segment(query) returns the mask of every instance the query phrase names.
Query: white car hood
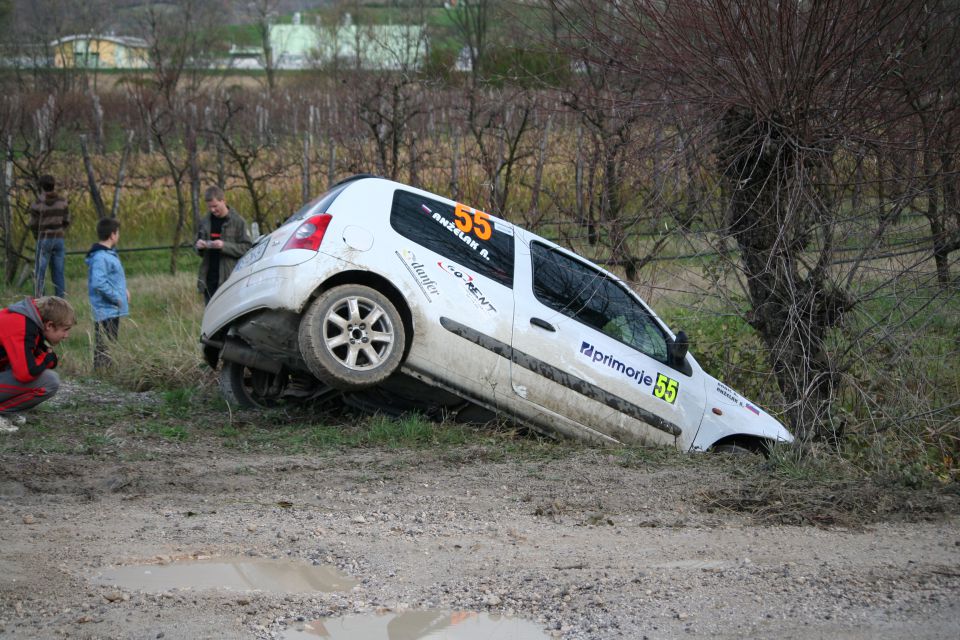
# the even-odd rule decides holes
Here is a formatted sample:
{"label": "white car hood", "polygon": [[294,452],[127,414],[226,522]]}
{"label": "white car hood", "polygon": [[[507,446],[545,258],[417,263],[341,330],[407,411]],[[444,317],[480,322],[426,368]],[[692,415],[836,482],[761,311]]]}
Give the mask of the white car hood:
{"label": "white car hood", "polygon": [[706,405],[702,422],[690,450],[705,451],[722,438],[739,435],[768,440],[773,443],[794,441],[793,436],[781,423],[756,404],[712,376],[705,375]]}

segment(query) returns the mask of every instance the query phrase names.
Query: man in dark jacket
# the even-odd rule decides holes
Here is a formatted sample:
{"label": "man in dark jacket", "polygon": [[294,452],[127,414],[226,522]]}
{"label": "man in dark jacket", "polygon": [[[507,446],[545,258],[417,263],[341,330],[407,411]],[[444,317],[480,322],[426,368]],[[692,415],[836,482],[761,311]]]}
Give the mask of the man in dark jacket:
{"label": "man in dark jacket", "polygon": [[76,320],[71,304],[62,298],[50,296],[37,299],[28,298],[0,311],[0,432],[15,433],[24,420],[21,412],[53,397],[59,388],[59,377],[53,370],[59,361],[52,348],[68,336]]}
{"label": "man in dark jacket", "polygon": [[218,186],[210,186],[205,193],[205,200],[210,214],[201,220],[195,247],[202,257],[198,279],[198,288],[204,296],[205,303],[209,301],[217,289],[230,275],[239,258],[243,256],[252,244],[245,220],[225,203],[225,194]]}
{"label": "man in dark jacket", "polygon": [[30,207],[29,227],[37,240],[35,271],[35,295],[43,296],[47,266],[51,266],[56,297],[65,297],[65,232],[70,223],[70,215],[67,200],[57,193],[55,179],[50,175],[44,175],[39,178],[40,196]]}

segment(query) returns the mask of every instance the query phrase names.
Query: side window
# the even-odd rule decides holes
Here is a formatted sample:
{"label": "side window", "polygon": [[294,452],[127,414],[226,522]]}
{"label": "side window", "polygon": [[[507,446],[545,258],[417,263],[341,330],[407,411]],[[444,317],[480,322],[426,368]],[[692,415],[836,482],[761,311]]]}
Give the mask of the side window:
{"label": "side window", "polygon": [[406,238],[504,285],[513,288],[514,238],[512,227],[495,220],[485,213],[460,204],[454,206],[402,190],[395,190],[390,220],[392,228]]}
{"label": "side window", "polygon": [[531,248],[533,264],[533,284],[535,297],[543,304],[561,313],[608,335],[662,362],[667,362],[667,345],[666,336],[647,310],[623,289],[622,285],[592,267],[539,243],[532,243]]}

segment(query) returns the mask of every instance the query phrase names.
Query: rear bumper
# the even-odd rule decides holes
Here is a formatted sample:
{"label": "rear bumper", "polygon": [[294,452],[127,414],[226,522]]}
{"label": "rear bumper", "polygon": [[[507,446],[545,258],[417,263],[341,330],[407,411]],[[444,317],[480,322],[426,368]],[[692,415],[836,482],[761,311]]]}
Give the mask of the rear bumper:
{"label": "rear bumper", "polygon": [[332,274],[342,270],[346,263],[328,257],[324,260],[313,260],[299,264],[285,265],[274,265],[240,274],[234,273],[217,291],[205,309],[201,329],[204,338],[214,338],[235,320],[259,309],[284,310],[300,313],[318,287]]}

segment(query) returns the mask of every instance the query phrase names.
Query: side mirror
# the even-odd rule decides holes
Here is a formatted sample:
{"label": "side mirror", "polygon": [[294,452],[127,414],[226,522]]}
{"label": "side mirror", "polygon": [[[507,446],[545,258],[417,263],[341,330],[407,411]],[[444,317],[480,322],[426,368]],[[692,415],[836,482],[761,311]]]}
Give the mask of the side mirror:
{"label": "side mirror", "polygon": [[678,369],[683,369],[686,356],[689,350],[689,342],[686,333],[681,330],[676,334],[676,338],[668,344],[668,356],[670,365]]}

